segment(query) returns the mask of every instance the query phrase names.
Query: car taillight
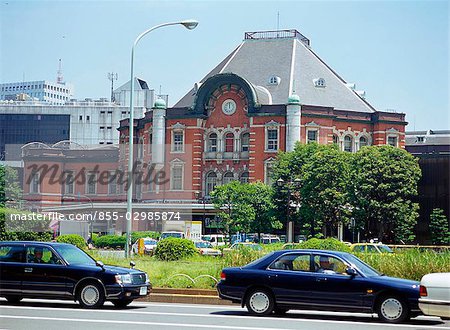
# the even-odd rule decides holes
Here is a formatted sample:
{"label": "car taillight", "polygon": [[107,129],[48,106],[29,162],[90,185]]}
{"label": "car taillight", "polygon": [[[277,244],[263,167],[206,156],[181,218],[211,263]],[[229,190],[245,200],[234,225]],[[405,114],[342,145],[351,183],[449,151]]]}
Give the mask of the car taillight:
{"label": "car taillight", "polygon": [[226,274],[222,271],[220,276],[221,280],[225,281],[226,279]]}
{"label": "car taillight", "polygon": [[427,295],[427,290],[425,286],[420,285],[420,296],[422,297],[426,297]]}

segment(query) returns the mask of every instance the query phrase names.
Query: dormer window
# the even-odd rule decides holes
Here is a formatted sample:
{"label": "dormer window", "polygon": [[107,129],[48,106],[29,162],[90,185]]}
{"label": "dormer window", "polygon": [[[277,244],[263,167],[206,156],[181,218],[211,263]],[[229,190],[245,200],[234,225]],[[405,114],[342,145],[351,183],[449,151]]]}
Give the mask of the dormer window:
{"label": "dormer window", "polygon": [[281,78],[278,76],[272,75],[274,76],[270,76],[269,79],[268,84],[271,85],[279,85],[281,81]]}
{"label": "dormer window", "polygon": [[326,87],[326,83],[324,78],[318,78],[313,80],[315,87]]}

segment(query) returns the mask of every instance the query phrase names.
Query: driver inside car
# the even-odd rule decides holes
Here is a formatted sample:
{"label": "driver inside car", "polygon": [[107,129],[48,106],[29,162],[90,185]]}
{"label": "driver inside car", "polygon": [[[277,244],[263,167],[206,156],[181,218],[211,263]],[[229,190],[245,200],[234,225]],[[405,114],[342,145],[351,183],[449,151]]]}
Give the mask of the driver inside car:
{"label": "driver inside car", "polygon": [[317,267],[316,272],[320,273],[329,274],[336,274],[336,273],[333,268],[334,264],[330,263],[330,261],[328,257],[324,256],[320,256],[318,269]]}
{"label": "driver inside car", "polygon": [[29,254],[28,257],[28,262],[31,263],[46,263],[43,259],[42,261],[43,253],[43,249],[39,247],[36,247],[34,250],[34,254]]}

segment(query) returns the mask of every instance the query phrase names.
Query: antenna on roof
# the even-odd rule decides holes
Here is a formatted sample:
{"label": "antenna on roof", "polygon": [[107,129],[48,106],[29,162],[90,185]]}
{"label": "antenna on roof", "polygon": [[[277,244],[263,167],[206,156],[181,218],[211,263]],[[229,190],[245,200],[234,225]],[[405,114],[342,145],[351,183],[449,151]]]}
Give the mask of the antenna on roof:
{"label": "antenna on roof", "polygon": [[118,74],[113,72],[111,72],[107,74],[108,80],[112,81],[111,82],[111,98],[110,100],[112,104],[115,100],[113,90],[114,90],[113,83],[114,85],[114,80],[118,80]]}
{"label": "antenna on roof", "polygon": [[62,65],[61,59],[59,59],[59,64],[57,74],[57,82],[58,84],[62,84],[65,82],[63,82]]}
{"label": "antenna on roof", "polygon": [[[278,10],[277,15],[277,29],[275,30],[279,31],[279,27],[280,15]],[[277,31],[277,36],[278,38],[279,34]]]}

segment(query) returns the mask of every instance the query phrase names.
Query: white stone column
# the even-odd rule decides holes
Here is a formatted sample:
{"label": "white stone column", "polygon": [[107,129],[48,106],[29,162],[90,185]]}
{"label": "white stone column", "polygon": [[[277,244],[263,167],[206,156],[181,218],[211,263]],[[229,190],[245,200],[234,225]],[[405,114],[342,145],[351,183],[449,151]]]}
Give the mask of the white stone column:
{"label": "white stone column", "polygon": [[299,97],[294,94],[289,97],[287,106],[286,119],[286,151],[293,151],[296,142],[301,140],[301,136],[300,126],[301,124],[301,106]]}

